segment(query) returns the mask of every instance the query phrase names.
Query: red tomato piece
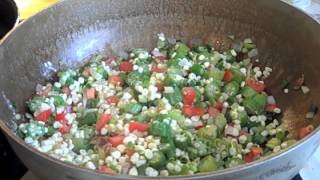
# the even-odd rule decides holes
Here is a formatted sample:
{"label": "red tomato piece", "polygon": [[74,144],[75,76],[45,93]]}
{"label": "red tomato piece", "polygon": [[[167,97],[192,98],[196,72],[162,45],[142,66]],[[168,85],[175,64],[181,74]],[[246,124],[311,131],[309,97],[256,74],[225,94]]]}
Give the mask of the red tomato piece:
{"label": "red tomato piece", "polygon": [[246,163],[250,163],[251,162],[257,158],[261,155],[263,151],[262,148],[258,147],[252,147],[250,152],[244,156],[244,160]]}
{"label": "red tomato piece", "polygon": [[129,131],[132,132],[136,130],[140,132],[143,132],[148,130],[149,126],[147,123],[137,122],[133,121],[135,122],[130,122],[129,127]]}
{"label": "red tomato piece", "polygon": [[233,74],[231,70],[225,70],[224,73],[224,78],[223,76],[224,81],[231,81],[233,78]]}
{"label": "red tomato piece", "polygon": [[121,85],[122,84],[122,80],[120,76],[118,75],[113,75],[109,76],[109,80],[108,78],[109,83],[116,85]]}
{"label": "red tomato piece", "polygon": [[128,61],[123,61],[119,66],[119,70],[126,72],[131,72],[133,69],[133,64]]}
{"label": "red tomato piece", "polygon": [[116,172],[110,168],[106,166],[100,166],[97,171],[102,173],[115,174],[116,174]]}
{"label": "red tomato piece", "polygon": [[57,121],[61,121],[65,120],[65,112],[60,112],[62,113],[57,113],[55,118]]}
{"label": "red tomato piece", "polygon": [[274,112],[274,109],[278,107],[277,106],[276,104],[267,104],[265,108],[265,111],[270,112]]}
{"label": "red tomato piece", "polygon": [[253,161],[254,159],[254,158],[250,152],[244,156],[244,161],[247,163],[249,163]]}
{"label": "red tomato piece", "polygon": [[301,139],[305,137],[309,134],[314,130],[314,127],[311,125],[307,125],[309,126],[304,127],[299,130],[299,139]]}
{"label": "red tomato piece", "polygon": [[192,106],[186,105],[183,107],[183,112],[186,116],[191,117],[193,115]]}
{"label": "red tomato piece", "polygon": [[135,152],[135,151],[130,149],[126,149],[125,151],[127,156],[128,155],[130,158]]}
{"label": "red tomato piece", "polygon": [[97,122],[96,125],[96,129],[99,133],[101,129],[110,121],[112,117],[111,114],[105,113],[104,113]]}
{"label": "red tomato piece", "polygon": [[160,73],[164,72],[164,70],[160,68],[159,68],[157,64],[152,64],[151,71],[151,72]]}
{"label": "red tomato piece", "polygon": [[59,122],[62,124],[62,128],[61,126],[58,130],[61,134],[65,134],[69,132],[70,130],[70,126],[68,125],[66,120],[62,121],[64,122]]}
{"label": "red tomato piece", "polygon": [[39,113],[36,117],[36,120],[41,121],[46,123],[46,121],[47,123],[51,114],[51,110],[49,109],[44,111],[43,111]]}
{"label": "red tomato piece", "polygon": [[64,126],[60,128],[59,127],[59,131],[61,134],[65,134],[69,132],[70,131],[70,127],[68,126]]}
{"label": "red tomato piece", "polygon": [[265,87],[265,84],[257,81],[253,79],[247,79],[246,82],[247,85],[255,90],[255,91],[259,93],[263,91],[264,91]]}
{"label": "red tomato piece", "polygon": [[205,114],[205,109],[204,109],[200,107],[194,107],[189,105],[185,105],[183,108],[183,111],[185,115],[189,117],[194,116],[201,116]]}
{"label": "red tomato piece", "polygon": [[196,94],[197,95],[195,90],[191,87],[187,87],[183,88],[183,99],[184,105],[192,105],[196,98]]}
{"label": "red tomato piece", "polygon": [[90,88],[86,90],[86,93],[87,99],[94,99],[95,97],[95,89],[94,88]]}
{"label": "red tomato piece", "polygon": [[220,112],[223,110],[223,102],[219,101],[218,101],[214,104],[214,108],[218,109]]}
{"label": "red tomato piece", "polygon": [[109,136],[108,141],[113,147],[117,147],[118,145],[123,144],[124,136],[123,135],[120,135],[116,136],[110,137]]}
{"label": "red tomato piece", "polygon": [[252,147],[251,150],[252,155],[255,157],[259,156],[263,151],[262,148],[258,147]]}
{"label": "red tomato piece", "polygon": [[119,98],[116,96],[110,96],[106,98],[107,103],[110,104],[115,105],[119,102]]}
{"label": "red tomato piece", "polygon": [[193,116],[201,116],[205,114],[205,109],[204,109],[200,107],[194,107],[193,106],[192,111]]}
{"label": "red tomato piece", "polygon": [[209,107],[208,109],[208,113],[210,117],[215,117],[213,118],[217,117],[218,114],[220,114],[220,110],[214,107]]}

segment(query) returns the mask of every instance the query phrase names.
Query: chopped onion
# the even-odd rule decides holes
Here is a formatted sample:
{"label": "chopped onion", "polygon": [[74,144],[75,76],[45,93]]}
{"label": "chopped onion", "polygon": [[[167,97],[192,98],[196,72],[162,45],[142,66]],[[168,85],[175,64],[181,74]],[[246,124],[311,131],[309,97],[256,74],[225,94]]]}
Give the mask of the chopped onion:
{"label": "chopped onion", "polygon": [[239,136],[239,130],[238,129],[228,125],[225,129],[225,133],[226,135],[230,135],[235,137]]}
{"label": "chopped onion", "polygon": [[310,92],[310,89],[306,86],[301,86],[301,89],[304,94],[306,94]]}

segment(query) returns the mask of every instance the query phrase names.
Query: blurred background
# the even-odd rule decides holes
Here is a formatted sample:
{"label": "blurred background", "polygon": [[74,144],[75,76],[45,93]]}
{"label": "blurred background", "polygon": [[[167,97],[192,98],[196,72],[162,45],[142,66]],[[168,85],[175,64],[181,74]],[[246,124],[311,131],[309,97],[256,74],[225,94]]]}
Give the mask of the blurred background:
{"label": "blurred background", "polygon": [[31,16],[45,8],[46,8],[51,5],[57,2],[59,0],[15,0],[19,8],[20,12],[20,17],[21,19],[25,19]]}

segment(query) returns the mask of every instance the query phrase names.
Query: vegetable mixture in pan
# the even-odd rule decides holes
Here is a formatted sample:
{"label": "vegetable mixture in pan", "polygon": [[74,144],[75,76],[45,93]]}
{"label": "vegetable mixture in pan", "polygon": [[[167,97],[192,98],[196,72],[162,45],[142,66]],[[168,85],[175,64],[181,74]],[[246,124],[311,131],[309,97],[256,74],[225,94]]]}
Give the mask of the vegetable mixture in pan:
{"label": "vegetable mixture in pan", "polygon": [[[270,75],[272,69],[268,67],[263,68],[252,66],[251,60],[259,53],[251,39],[246,39],[230,49],[220,52],[207,45],[199,45],[191,47],[184,43],[179,41],[169,43],[162,33],[158,36],[157,46],[152,52],[142,49],[132,49],[128,54],[124,54],[120,57],[105,57],[99,54],[94,56],[86,66],[78,70],[69,69],[59,72],[57,81],[44,86],[38,85],[36,89],[36,95],[27,102],[30,113],[26,113],[27,122],[20,124],[17,134],[23,138],[25,142],[38,150],[62,161],[104,173],[155,176],[188,175],[228,168],[251,162],[292,145],[297,140],[288,138],[288,133],[285,126],[279,122],[281,111],[277,105],[274,97],[266,92],[264,80]],[[312,131],[313,127],[309,126],[300,132],[300,139]]]}

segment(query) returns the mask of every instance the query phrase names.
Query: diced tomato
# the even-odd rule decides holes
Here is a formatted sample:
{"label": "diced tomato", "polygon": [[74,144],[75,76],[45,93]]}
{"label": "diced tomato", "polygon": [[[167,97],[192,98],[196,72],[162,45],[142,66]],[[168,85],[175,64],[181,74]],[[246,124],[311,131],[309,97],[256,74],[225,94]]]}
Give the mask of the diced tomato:
{"label": "diced tomato", "polygon": [[113,75],[109,76],[109,80],[108,78],[109,83],[116,85],[121,85],[122,84],[122,80],[120,76],[116,75]]}
{"label": "diced tomato", "polygon": [[60,112],[62,113],[57,113],[55,119],[58,121],[63,121],[65,118],[65,112]]}
{"label": "diced tomato", "polygon": [[189,117],[194,116],[201,116],[205,114],[205,109],[198,107],[194,107],[189,105],[185,105],[183,108],[183,111],[185,115]]}
{"label": "diced tomato", "polygon": [[116,174],[116,172],[110,168],[106,166],[100,166],[97,171],[99,172],[111,174]]}
{"label": "diced tomato", "polygon": [[231,81],[233,78],[233,74],[231,70],[225,70],[224,73],[224,78],[223,76],[224,81]]}
{"label": "diced tomato", "polygon": [[95,89],[94,88],[90,88],[86,90],[86,93],[87,99],[94,99],[95,97]]}
{"label": "diced tomato", "polygon": [[110,96],[106,98],[106,100],[108,104],[117,105],[118,101],[119,103],[119,98],[116,96]]}
{"label": "diced tomato", "polygon": [[274,112],[274,109],[278,107],[277,106],[276,104],[267,104],[265,108],[265,111],[270,112]]}
{"label": "diced tomato", "polygon": [[133,69],[133,64],[128,61],[123,61],[119,66],[119,70],[126,72],[131,72]]}
{"label": "diced tomato", "polygon": [[129,131],[132,132],[136,130],[140,132],[143,132],[148,130],[149,126],[147,123],[138,122],[134,121],[135,122],[130,122],[129,127]]}
{"label": "diced tomato", "polygon": [[70,95],[71,93],[71,91],[68,86],[64,86],[62,89],[62,92],[65,94]]}
{"label": "diced tomato", "polygon": [[304,127],[299,130],[299,139],[301,139],[305,137],[309,134],[314,130],[314,127],[311,125],[307,125],[309,126]]}
{"label": "diced tomato", "polygon": [[130,149],[126,149],[125,151],[127,156],[128,155],[130,158],[135,152],[135,151]]}
{"label": "diced tomato", "polygon": [[43,111],[39,113],[36,117],[36,120],[41,121],[46,123],[46,121],[47,123],[51,114],[51,110],[49,109],[44,111]]}
{"label": "diced tomato", "polygon": [[255,157],[259,156],[263,151],[262,148],[258,147],[252,147],[251,150],[252,155]]}
{"label": "diced tomato", "polygon": [[247,163],[249,163],[253,161],[254,159],[254,158],[250,152],[244,156],[244,161]]}
{"label": "diced tomato", "polygon": [[261,155],[263,151],[262,148],[258,147],[252,147],[250,152],[244,156],[244,160],[246,163],[250,163],[251,162],[257,158]]}
{"label": "diced tomato", "polygon": [[164,72],[164,69],[159,68],[157,64],[152,64],[151,71],[151,72],[160,73]]}
{"label": "diced tomato", "polygon": [[70,130],[70,126],[64,126],[60,128],[59,127],[59,131],[61,134],[65,134],[69,132]]}
{"label": "diced tomato", "polygon": [[112,62],[116,61],[116,57],[108,57],[107,59],[106,57],[105,63],[108,65],[112,64]]}
{"label": "diced tomato", "polygon": [[69,132],[70,130],[70,126],[68,125],[66,120],[62,121],[64,122],[59,122],[62,124],[62,128],[61,126],[58,130],[61,134],[65,134]]}
{"label": "diced tomato", "polygon": [[246,82],[247,85],[255,90],[255,91],[259,93],[263,91],[264,91],[265,87],[265,84],[257,81],[253,79],[247,79]]}
{"label": "diced tomato", "polygon": [[113,147],[117,147],[118,145],[123,144],[124,136],[120,135],[116,136],[110,137],[109,136],[108,141]]}
{"label": "diced tomato", "polygon": [[193,106],[192,111],[193,116],[201,116],[205,114],[205,109],[204,109],[200,107],[194,107]]}
{"label": "diced tomato", "polygon": [[183,112],[186,116],[191,117],[193,115],[192,106],[188,105],[185,105],[183,108]]}
{"label": "diced tomato", "polygon": [[214,104],[214,108],[218,109],[220,112],[223,110],[223,102],[219,101],[218,101]]}
{"label": "diced tomato", "polygon": [[209,107],[208,109],[208,113],[210,117],[215,117],[213,118],[217,117],[217,116],[220,112],[220,110],[214,107]]}
{"label": "diced tomato", "polygon": [[187,87],[183,88],[183,99],[184,105],[192,105],[196,98],[196,94],[197,95],[195,90],[191,87]]}
{"label": "diced tomato", "polygon": [[97,122],[96,125],[96,129],[99,133],[101,129],[110,121],[112,117],[111,114],[105,113],[104,113]]}

